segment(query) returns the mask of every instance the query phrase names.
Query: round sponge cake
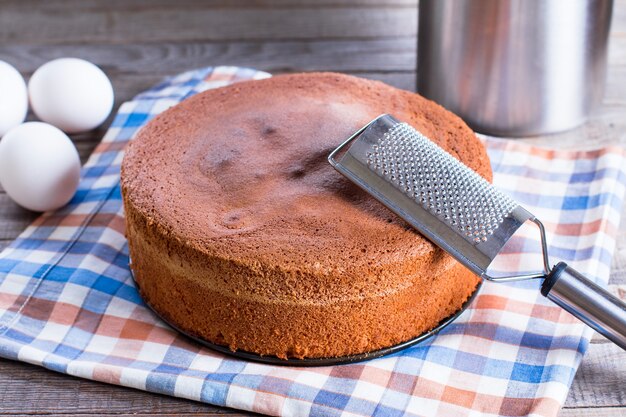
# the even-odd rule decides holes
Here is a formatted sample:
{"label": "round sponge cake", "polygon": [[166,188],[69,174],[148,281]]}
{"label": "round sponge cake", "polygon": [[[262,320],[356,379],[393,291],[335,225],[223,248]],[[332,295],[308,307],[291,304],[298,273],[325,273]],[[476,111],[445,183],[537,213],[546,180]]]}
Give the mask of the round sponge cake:
{"label": "round sponge cake", "polygon": [[327,163],[327,155],[351,134],[383,112],[406,121],[487,179],[492,179],[486,151],[469,128],[455,115],[414,93],[399,90],[379,82],[331,73],[280,75],[266,80],[244,82],[201,93],[162,113],[143,128],[128,147],[122,166],[122,187],[132,268],[143,298],[166,319],[184,331],[211,342],[239,350],[284,358],[336,357],[372,351],[409,340],[436,326],[441,320],[458,311],[476,287],[479,279],[342,176]]}

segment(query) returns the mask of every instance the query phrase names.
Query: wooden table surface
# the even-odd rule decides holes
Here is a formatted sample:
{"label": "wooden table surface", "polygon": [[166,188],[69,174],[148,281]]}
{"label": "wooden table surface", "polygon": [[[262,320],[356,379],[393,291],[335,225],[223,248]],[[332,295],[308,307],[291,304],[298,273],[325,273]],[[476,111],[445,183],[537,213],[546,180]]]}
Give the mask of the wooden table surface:
{"label": "wooden table surface", "polygon": [[[51,59],[66,56],[82,57],[102,67],[112,80],[116,95],[116,106],[159,81],[162,77],[198,67],[213,65],[234,65],[249,66],[275,73],[302,71],[337,71],[385,81],[393,86],[415,90],[416,67],[417,0],[178,0],[64,0],[37,1],[29,0],[0,0],[0,59],[15,65],[27,78],[40,65]],[[187,415],[246,414],[193,402],[70,377],[25,364],[0,359],[0,415],[149,415],[182,414]],[[617,0],[615,4],[609,55],[608,86],[603,104],[584,126],[562,134],[525,139],[525,142],[560,148],[575,148],[614,144],[626,145],[626,0]],[[559,416],[626,416],[626,353],[597,335],[593,340],[573,383],[570,394]],[[37,215],[17,207],[0,189],[0,250],[17,236]],[[611,290],[626,300],[626,221],[622,221],[610,281]],[[72,137],[84,162],[106,129],[110,120],[98,130]]]}

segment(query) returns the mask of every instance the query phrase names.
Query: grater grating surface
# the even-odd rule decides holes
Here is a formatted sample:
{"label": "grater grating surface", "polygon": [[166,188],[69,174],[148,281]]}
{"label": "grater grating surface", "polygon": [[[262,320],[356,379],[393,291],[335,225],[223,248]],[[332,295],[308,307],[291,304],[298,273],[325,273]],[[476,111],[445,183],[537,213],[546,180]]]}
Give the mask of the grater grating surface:
{"label": "grater grating surface", "polygon": [[507,216],[517,207],[517,203],[493,187],[483,178],[465,165],[461,164],[452,156],[423,135],[405,123],[398,123],[381,136],[377,144],[373,144],[367,154],[367,163],[369,167],[438,218],[475,242],[487,241]]}
{"label": "grater grating surface", "polygon": [[329,162],[339,171],[401,217],[434,243],[441,247],[478,275],[491,279],[486,273],[487,268],[513,234],[528,220],[534,220],[534,216],[479,175],[409,125],[398,121],[390,115],[382,115],[357,132],[329,155]]}

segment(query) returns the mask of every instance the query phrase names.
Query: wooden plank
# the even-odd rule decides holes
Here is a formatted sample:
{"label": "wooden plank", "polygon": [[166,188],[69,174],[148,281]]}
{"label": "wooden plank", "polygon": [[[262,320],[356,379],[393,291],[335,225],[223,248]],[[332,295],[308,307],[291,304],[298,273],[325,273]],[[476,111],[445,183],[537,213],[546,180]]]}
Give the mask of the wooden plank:
{"label": "wooden plank", "polygon": [[122,45],[101,44],[97,45],[74,44],[52,45],[0,45],[0,58],[12,64],[27,76],[43,63],[61,56],[72,56],[86,59],[100,66],[107,73],[172,75],[190,69],[212,65],[231,65],[252,67],[272,72],[290,72],[315,70],[330,71],[365,72],[415,71],[417,43],[414,36],[405,36],[392,39],[341,40],[333,41],[324,40],[280,41],[187,42],[129,43]]}
{"label": "wooden plank", "polygon": [[[67,3],[58,1],[37,2],[3,1],[3,13],[0,17],[0,40],[13,43],[112,42],[117,43],[140,40],[150,41],[167,40],[196,40],[199,36],[203,39],[279,39],[381,37],[415,35],[417,26],[417,6],[414,0],[397,0],[383,4],[375,0],[334,0],[294,2],[289,0],[259,1],[223,1],[203,2],[190,0],[174,3],[162,0],[157,2],[141,1],[127,2],[120,0],[106,2],[106,6],[95,0],[83,2],[76,0]],[[614,11],[612,35],[617,36],[623,35],[626,31],[623,7],[617,1]],[[35,27],[39,30],[24,31],[23,27]],[[23,10],[31,10],[29,14],[22,14]]]}
{"label": "wooden plank", "polygon": [[87,414],[91,415],[120,414],[143,414],[194,413],[228,414],[234,410],[215,407],[188,400],[144,392],[68,376],[23,363],[0,359],[0,415],[13,414]]}
{"label": "wooden plank", "polygon": [[564,408],[559,412],[559,417],[624,417],[626,414],[626,407],[602,407],[600,408]]}
{"label": "wooden plank", "polygon": [[201,8],[217,10],[227,8],[265,9],[278,7],[292,9],[315,6],[334,7],[358,7],[381,6],[383,3],[385,7],[417,7],[419,0],[294,0],[180,0],[108,0],[105,4],[100,0],[47,0],[43,3],[39,0],[3,0],[3,8],[22,10],[36,7],[51,10],[57,10],[64,8],[83,10],[97,10],[105,12],[111,8],[121,10],[141,10],[147,8],[158,8],[164,10],[186,8]]}
{"label": "wooden plank", "polygon": [[[284,39],[366,37],[378,37],[412,35],[416,34],[417,22],[415,16],[407,19],[417,7],[415,0],[397,0],[382,4],[375,0],[332,0],[295,2],[286,0],[246,1],[231,1],[227,0],[207,2],[188,0],[174,3],[163,0],[154,2],[144,1],[108,1],[104,5],[96,0],[62,2],[58,0],[45,2],[12,0],[3,2],[3,14],[0,18],[0,40],[16,43],[38,42],[44,43],[79,42],[122,42],[142,39],[147,41],[170,40],[196,40],[201,33],[202,39]],[[614,37],[626,33],[625,11],[621,1],[615,4],[612,31]],[[350,17],[356,10],[364,12],[356,19]],[[37,27],[36,31],[24,31],[23,27]],[[31,10],[30,14],[23,14],[22,10]]]}
{"label": "wooden plank", "polygon": [[[60,8],[24,7],[3,8],[0,18],[0,43],[9,44],[101,43],[112,43],[213,40],[311,39],[381,38],[417,36],[417,9],[411,6],[390,8],[383,6],[359,7],[322,7],[314,6],[298,8],[297,12],[288,8],[267,8],[261,13],[257,10],[246,8],[224,8],[216,11],[202,2],[195,7],[162,9],[158,7],[125,8],[85,9],[64,7]],[[24,30],[24,28],[36,28],[36,30]]]}
{"label": "wooden plank", "polygon": [[29,211],[20,207],[11,200],[6,194],[2,193],[0,196],[0,240],[6,240],[13,239],[19,235],[33,220],[37,218],[39,214],[34,212]]}
{"label": "wooden plank", "polygon": [[626,384],[624,384],[624,375],[626,375],[626,367],[625,352],[612,343],[604,344],[591,344],[575,377],[564,407],[576,408],[585,407],[616,407],[626,405]]}
{"label": "wooden plank", "polygon": [[[131,414],[121,413],[123,414],[114,414],[115,417],[155,417],[178,416],[202,417],[221,416],[228,415],[228,417],[242,417],[259,416],[262,414],[255,414],[236,411],[232,411],[221,408],[217,408],[213,411],[207,412],[204,411],[200,412],[181,412],[177,411],[173,413],[145,413],[139,412]],[[56,413],[48,414],[44,413],[24,414],[10,414],[14,417],[36,417],[40,416],[44,417],[82,417],[105,416],[109,414],[87,413],[82,413],[78,414],[70,412],[66,412],[64,413]]]}

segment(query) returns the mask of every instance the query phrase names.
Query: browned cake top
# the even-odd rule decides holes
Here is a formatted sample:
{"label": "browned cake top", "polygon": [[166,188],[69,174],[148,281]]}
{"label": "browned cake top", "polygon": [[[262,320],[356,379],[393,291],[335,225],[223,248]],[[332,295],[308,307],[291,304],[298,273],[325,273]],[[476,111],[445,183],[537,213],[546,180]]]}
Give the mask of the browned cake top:
{"label": "browned cake top", "polygon": [[354,186],[327,163],[327,154],[358,129],[382,113],[388,113],[412,125],[486,178],[492,179],[486,151],[469,128],[455,115],[416,94],[396,89],[382,83],[333,73],[314,73],[278,76],[265,80],[244,82],[199,94],[166,111],[144,127],[128,149],[122,166],[122,187],[131,204],[166,234],[212,256],[253,265],[257,262],[289,270],[304,269],[321,273],[361,271],[404,261],[441,256],[431,244],[377,202]]}

